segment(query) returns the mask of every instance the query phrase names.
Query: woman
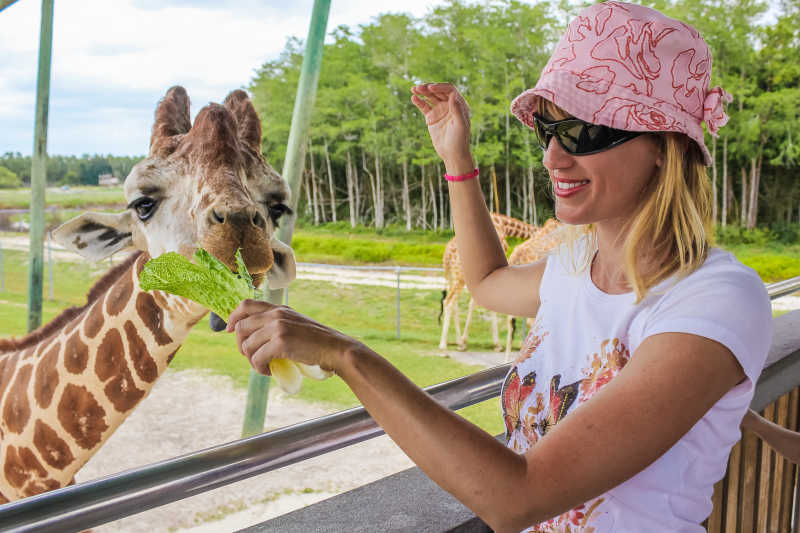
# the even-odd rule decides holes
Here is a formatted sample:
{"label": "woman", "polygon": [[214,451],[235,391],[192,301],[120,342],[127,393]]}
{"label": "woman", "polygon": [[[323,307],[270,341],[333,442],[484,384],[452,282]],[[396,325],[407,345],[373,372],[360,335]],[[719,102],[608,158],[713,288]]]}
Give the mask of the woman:
{"label": "woman", "polygon": [[373,417],[421,469],[497,531],[696,532],[710,512],[713,484],[723,477],[730,448],[739,438],[739,424],[748,406],[771,339],[771,314],[767,294],[757,275],[720,249],[710,249],[710,192],[704,165],[710,163],[700,122],[714,131],[725,122],[722,89],[709,90],[710,60],[708,48],[694,29],[647,8],[613,1],[588,7],[570,24],[536,86],[513,101],[512,113],[538,134],[556,198],[556,217],[573,229],[567,244],[545,261],[510,268],[491,223],[470,151],[468,107],[453,85],[427,84],[412,88],[412,100],[425,116],[433,145],[445,164],[458,245],[468,288],[479,305],[510,315],[536,317],[536,322],[503,386],[502,401],[508,447],[438,404],[369,347],[287,308],[246,300],[230,317],[229,331],[236,331],[239,347],[257,371],[265,372],[272,357],[286,357],[332,370],[349,385]]}

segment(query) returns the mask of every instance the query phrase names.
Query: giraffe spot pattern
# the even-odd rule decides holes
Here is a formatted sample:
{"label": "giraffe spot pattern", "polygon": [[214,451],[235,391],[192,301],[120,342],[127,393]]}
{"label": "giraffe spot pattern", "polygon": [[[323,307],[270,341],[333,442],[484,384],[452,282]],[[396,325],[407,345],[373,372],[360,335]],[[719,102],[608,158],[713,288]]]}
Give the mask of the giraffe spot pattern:
{"label": "giraffe spot pattern", "polygon": [[108,429],[105,419],[105,411],[86,387],[69,383],[64,389],[57,411],[59,421],[61,425],[76,441],[78,445],[85,449],[91,449],[100,442],[103,432]]}
{"label": "giraffe spot pattern", "polygon": [[104,320],[102,309],[102,300],[97,300],[92,306],[88,313],[84,322],[84,333],[88,339],[92,339],[97,336],[103,326]]}
{"label": "giraffe spot pattern", "polygon": [[60,488],[60,483],[52,479],[45,479],[43,480],[32,480],[26,485],[23,491],[25,497],[32,496]]}
{"label": "giraffe spot pattern", "polygon": [[55,430],[43,421],[37,419],[34,430],[34,444],[41,456],[48,465],[58,469],[63,469],[74,461],[74,457],[68,445],[64,440],[60,438]]}
{"label": "giraffe spot pattern", "polygon": [[112,380],[108,382],[104,389],[106,395],[113,405],[116,410],[120,412],[125,412],[133,408],[145,395],[144,391],[136,387],[131,373],[128,368],[123,368]]}
{"label": "giraffe spot pattern", "polygon": [[4,473],[5,477],[14,488],[22,488],[32,475],[34,474],[41,478],[46,476],[47,472],[29,449],[22,447],[18,448],[10,444],[7,450],[4,466]]}
{"label": "giraffe spot pattern", "polygon": [[145,293],[138,293],[136,304],[137,313],[147,328],[152,332],[157,343],[161,346],[167,345],[173,342],[171,337],[163,330],[163,310],[156,303],[152,295]]}
{"label": "giraffe spot pattern", "polygon": [[101,381],[106,381],[119,371],[118,369],[125,366],[122,339],[117,329],[111,329],[106,334],[97,350],[95,364],[95,372]]}
{"label": "giraffe spot pattern", "polygon": [[16,365],[20,355],[16,352],[15,354],[6,356],[0,356],[0,399],[1,399],[10,381],[13,376]]}
{"label": "giraffe spot pattern", "polygon": [[86,368],[89,354],[88,347],[80,338],[78,331],[75,331],[66,343],[64,358],[64,363],[67,370],[74,374],[82,373]]}
{"label": "giraffe spot pattern", "polygon": [[22,433],[28,421],[31,411],[27,396],[27,389],[33,370],[32,365],[25,365],[19,369],[17,376],[12,386],[9,390],[9,394],[3,410],[3,418],[8,430],[14,433]]}
{"label": "giraffe spot pattern", "polygon": [[158,377],[158,371],[156,363],[150,355],[147,347],[145,343],[138,334],[134,325],[131,321],[126,321],[124,327],[127,338],[129,350],[129,354],[137,374],[139,378],[146,382],[151,383]]}
{"label": "giraffe spot pattern", "polygon": [[95,366],[95,372],[102,381],[109,380],[104,388],[104,392],[117,411],[126,412],[136,405],[144,396],[145,392],[136,387],[131,373],[125,360],[121,335],[118,330],[114,329],[108,331],[97,351]]}
{"label": "giraffe spot pattern", "polygon": [[169,365],[175,356],[179,348],[175,348],[177,349],[175,350],[167,357],[166,364]]}
{"label": "giraffe spot pattern", "polygon": [[106,311],[111,316],[116,316],[120,314],[130,299],[133,292],[133,281],[130,272],[121,278],[111,289],[106,299]]}
{"label": "giraffe spot pattern", "polygon": [[34,396],[39,406],[46,409],[50,404],[56,389],[59,383],[59,376],[56,367],[58,361],[58,357],[61,345],[57,342],[53,346],[39,362],[36,368],[34,388]]}

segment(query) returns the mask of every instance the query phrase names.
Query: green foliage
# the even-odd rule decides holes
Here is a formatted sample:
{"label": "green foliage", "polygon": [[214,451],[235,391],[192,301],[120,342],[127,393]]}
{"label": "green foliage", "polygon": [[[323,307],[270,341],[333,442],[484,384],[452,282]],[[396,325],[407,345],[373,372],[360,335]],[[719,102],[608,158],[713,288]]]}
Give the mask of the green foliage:
{"label": "green foliage", "polygon": [[3,166],[0,166],[0,188],[16,188],[22,186],[22,181],[14,172]]}
{"label": "green foliage", "polygon": [[[136,163],[142,160],[142,157],[90,155],[85,154],[79,157],[73,156],[49,155],[46,164],[47,184],[52,185],[97,185],[99,174],[111,174],[123,180],[128,174]],[[19,153],[6,152],[0,159],[0,167],[5,167],[19,176],[21,182],[17,187],[30,184],[31,156],[23,156]]]}
{"label": "green foliage", "polygon": [[[435,219],[430,194],[437,195],[443,169],[430,144],[423,119],[409,101],[409,87],[418,82],[443,81],[455,83],[471,106],[472,148],[482,172],[481,187],[494,208],[492,170],[496,171],[500,211],[532,222],[532,188],[538,213],[552,210],[552,199],[547,195],[548,179],[541,165],[541,153],[529,131],[509,115],[509,103],[518,93],[534,85],[564,26],[584,2],[526,3],[515,0],[484,1],[452,0],[434,8],[421,20],[402,14],[385,14],[358,28],[336,27],[324,49],[304,186],[297,194],[300,215],[320,223],[352,217],[360,225],[400,224],[407,228],[448,227],[448,205],[439,205]],[[736,99],[728,108],[730,123],[720,131],[717,154],[718,191],[725,161],[727,185],[734,199],[728,210],[729,222],[739,222],[743,169],[749,191],[752,165],[756,168],[756,216],[753,225],[771,225],[786,218],[800,203],[800,183],[796,172],[800,150],[800,60],[800,23],[796,1],[730,0],[651,0],[643,3],[696,26],[711,48],[713,59],[712,85],[722,85]],[[282,56],[261,68],[249,86],[263,124],[265,153],[276,168],[282,165],[302,56],[302,42],[290,38]],[[763,17],[770,6],[778,20]],[[331,209],[331,182],[336,206]],[[318,195],[311,195],[312,179]],[[347,197],[359,199],[348,204]]]}
{"label": "green foliage", "polygon": [[160,290],[187,298],[201,304],[226,320],[242,300],[253,296],[254,290],[251,278],[246,269],[239,250],[235,252],[238,274],[233,273],[221,262],[202,248],[198,248],[194,254],[195,264],[180,254],[173,252],[163,254],[147,262],[139,275],[140,285],[143,290]]}

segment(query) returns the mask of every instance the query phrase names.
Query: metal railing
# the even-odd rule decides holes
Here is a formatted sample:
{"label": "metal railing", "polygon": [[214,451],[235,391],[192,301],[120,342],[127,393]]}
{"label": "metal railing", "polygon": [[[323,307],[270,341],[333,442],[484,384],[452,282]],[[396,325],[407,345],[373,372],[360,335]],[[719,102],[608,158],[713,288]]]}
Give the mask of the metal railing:
{"label": "metal railing", "polygon": [[[60,489],[0,506],[0,530],[16,532],[42,531],[49,532],[78,531],[166,504],[327,453],[384,434],[362,406],[254,436],[100,479]],[[510,367],[509,363],[424,389],[445,407],[455,410],[498,396],[502,382]],[[774,299],[800,290],[800,276],[766,286],[770,297]]]}

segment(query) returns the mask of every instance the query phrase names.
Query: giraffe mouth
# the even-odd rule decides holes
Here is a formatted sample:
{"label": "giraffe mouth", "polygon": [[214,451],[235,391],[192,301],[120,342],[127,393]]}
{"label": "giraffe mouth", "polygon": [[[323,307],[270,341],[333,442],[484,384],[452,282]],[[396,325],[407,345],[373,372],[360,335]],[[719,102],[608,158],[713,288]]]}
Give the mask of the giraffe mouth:
{"label": "giraffe mouth", "polygon": [[227,323],[215,313],[212,311],[209,315],[209,323],[211,330],[216,332],[223,331],[227,327]]}

